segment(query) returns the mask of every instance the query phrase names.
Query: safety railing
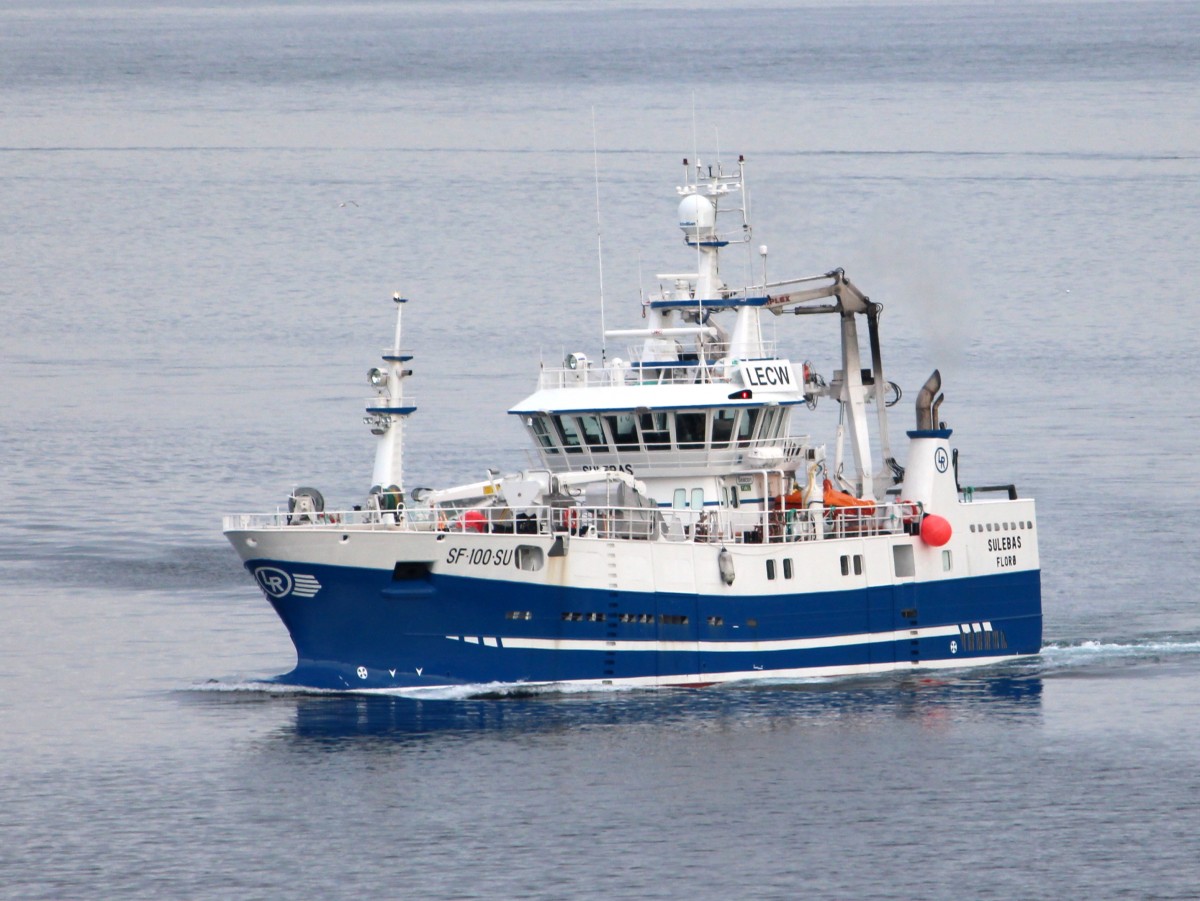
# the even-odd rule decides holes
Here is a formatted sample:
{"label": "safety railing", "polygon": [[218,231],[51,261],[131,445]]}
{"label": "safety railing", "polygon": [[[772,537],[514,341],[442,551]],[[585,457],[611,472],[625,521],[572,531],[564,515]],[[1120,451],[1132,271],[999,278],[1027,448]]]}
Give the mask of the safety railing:
{"label": "safety railing", "polygon": [[904,503],[869,507],[754,510],[750,509],[714,508],[697,513],[684,508],[633,507],[535,506],[518,510],[504,506],[459,507],[446,504],[391,510],[355,510],[349,511],[226,515],[223,520],[224,531],[268,529],[391,531],[591,537],[606,540],[656,540],[682,542],[736,544],[770,544],[916,533],[920,511],[916,504]]}

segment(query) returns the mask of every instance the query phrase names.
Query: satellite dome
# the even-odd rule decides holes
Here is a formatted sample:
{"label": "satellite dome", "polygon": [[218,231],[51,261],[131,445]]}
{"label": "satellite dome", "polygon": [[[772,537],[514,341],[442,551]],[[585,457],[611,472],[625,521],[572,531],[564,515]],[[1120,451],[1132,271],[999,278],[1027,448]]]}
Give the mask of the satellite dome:
{"label": "satellite dome", "polygon": [[681,201],[678,209],[679,225],[689,242],[710,241],[715,239],[716,208],[710,200],[698,194],[690,194]]}

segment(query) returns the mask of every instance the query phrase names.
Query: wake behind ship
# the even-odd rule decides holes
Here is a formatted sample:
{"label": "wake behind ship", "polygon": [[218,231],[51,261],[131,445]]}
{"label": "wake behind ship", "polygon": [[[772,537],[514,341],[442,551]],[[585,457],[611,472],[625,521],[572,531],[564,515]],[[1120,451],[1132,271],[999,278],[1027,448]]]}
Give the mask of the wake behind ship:
{"label": "wake behind ship", "polygon": [[[818,276],[767,282],[752,285],[731,288],[720,277],[719,254],[732,245],[751,250],[744,159],[731,171],[685,162],[677,212],[691,270],[657,275],[661,291],[642,300],[643,326],[607,331],[599,359],[571,352],[559,368],[541,370],[537,390],[508,411],[527,429],[541,466],[446,488],[404,490],[403,428],[416,409],[404,399],[412,355],[401,349],[403,298],[397,295],[394,343],[368,378],[375,391],[365,415],[378,444],[371,487],[362,505],[332,511],[316,489],[295,489],[285,513],[227,515],[224,532],[290,632],[298,665],[280,682],[335,689],[422,689],[466,684],[693,686],[761,678],[799,678],[976,665],[1040,651],[1042,624],[1035,506],[1012,486],[961,486],[950,430],[940,418],[941,378],[936,369],[919,391],[903,462],[892,452],[886,417],[902,391],[884,377],[879,306],[836,269]],[[762,334],[767,317],[805,327],[827,320],[841,335],[841,358],[829,378],[781,353]],[[832,448],[796,433],[820,400],[839,404]],[[621,339],[632,343],[626,355],[608,357],[607,344]]]}

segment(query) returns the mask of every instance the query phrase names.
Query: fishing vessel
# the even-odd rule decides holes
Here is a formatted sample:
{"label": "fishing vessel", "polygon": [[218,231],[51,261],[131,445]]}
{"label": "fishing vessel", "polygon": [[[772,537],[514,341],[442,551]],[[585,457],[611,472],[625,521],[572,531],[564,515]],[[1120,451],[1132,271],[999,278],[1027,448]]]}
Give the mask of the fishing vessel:
{"label": "fishing vessel", "polygon": [[[688,163],[676,195],[686,270],[658,275],[659,292],[640,297],[640,326],[604,331],[601,353],[570,352],[559,366],[542,366],[535,391],[509,409],[528,433],[538,465],[447,488],[405,488],[402,431],[417,409],[405,397],[413,356],[402,347],[403,296],[395,295],[395,340],[368,377],[373,390],[364,418],[377,444],[370,489],[351,509],[331,509],[315,488],[296,488],[278,513],[227,515],[224,532],[291,635],[298,663],[280,682],[332,689],[416,689],[452,686],[696,686],[755,679],[792,679],[979,665],[1040,651],[1042,630],[1036,504],[1011,485],[963,486],[949,428],[940,417],[942,378],[936,369],[916,394],[915,415],[902,457],[893,453],[887,417],[902,391],[884,375],[880,310],[839,268],[814,276],[767,282],[765,258],[756,284],[730,285],[721,279],[720,254],[742,244],[753,260],[744,158],[732,167]],[[767,322],[795,326],[797,346],[822,322],[837,330],[841,351],[826,379],[811,362],[797,362],[764,336]],[[838,405],[831,447],[800,434],[819,401]],[[611,357],[606,347],[620,340],[629,349]]]}

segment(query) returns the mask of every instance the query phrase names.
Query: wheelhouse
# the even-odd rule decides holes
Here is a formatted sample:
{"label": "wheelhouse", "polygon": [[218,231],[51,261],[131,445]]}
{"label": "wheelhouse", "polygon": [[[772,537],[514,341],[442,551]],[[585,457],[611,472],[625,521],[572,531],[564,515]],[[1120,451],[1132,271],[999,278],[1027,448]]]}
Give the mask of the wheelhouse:
{"label": "wheelhouse", "polygon": [[777,445],[787,437],[790,421],[791,406],[775,404],[770,406],[730,405],[673,409],[634,409],[522,413],[521,418],[546,466],[553,471],[569,470],[589,465],[654,464],[653,455],[663,451],[686,455],[676,458],[679,463],[691,459],[728,463],[730,458],[753,448]]}

